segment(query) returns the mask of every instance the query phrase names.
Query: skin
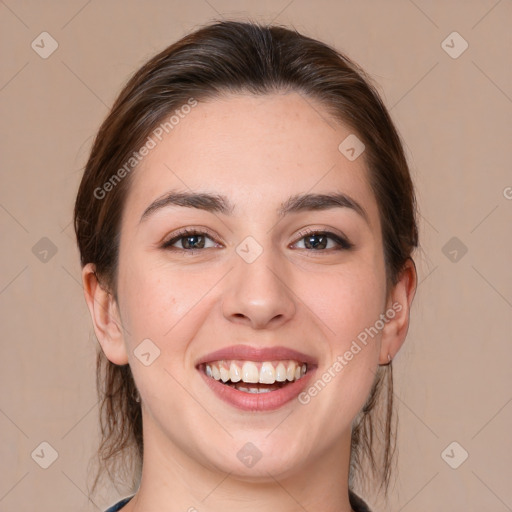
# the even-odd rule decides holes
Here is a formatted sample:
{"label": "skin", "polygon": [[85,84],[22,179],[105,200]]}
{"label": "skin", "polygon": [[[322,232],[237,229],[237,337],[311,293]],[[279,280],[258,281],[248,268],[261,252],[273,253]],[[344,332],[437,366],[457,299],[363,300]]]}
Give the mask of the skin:
{"label": "skin", "polygon": [[[351,162],[337,148],[352,130],[330,119],[322,106],[295,93],[260,96],[234,95],[199,103],[143,160],[133,177],[122,220],[118,278],[118,303],[98,283],[91,263],[83,268],[84,291],[98,340],[110,362],[130,365],[141,397],[144,434],[143,474],[139,492],[122,510],[129,512],[185,511],[193,507],[200,511],[299,510],[349,511],[348,486],[351,423],[366,400],[378,366],[396,355],[407,335],[410,308],[416,288],[416,273],[413,261],[409,260],[396,286],[386,294],[386,278],[380,221],[376,201],[368,184],[364,155]],[[258,347],[287,346],[318,358],[317,377],[333,365],[337,355],[345,353],[361,331],[371,326],[395,303],[403,308],[306,406],[294,399],[278,410],[263,412],[242,411],[220,400],[208,387],[194,365],[198,358],[217,349],[240,343]],[[209,192],[226,195],[235,206],[232,216],[179,206],[165,207],[141,222],[141,214],[157,198],[169,190]],[[349,207],[293,213],[280,220],[276,212],[282,202],[297,193],[331,193],[336,191],[350,195],[365,208],[369,222]],[[214,236],[205,240],[207,248],[190,255],[178,239],[174,251],[160,248],[180,228],[208,228]],[[345,234],[354,248],[337,250],[333,239],[325,249],[309,249],[299,231],[305,227]],[[262,246],[263,253],[250,265],[236,253],[236,246],[250,235]],[[160,349],[160,356],[148,367],[135,358],[133,350],[147,337]],[[261,459],[251,468],[241,463],[236,454],[249,441],[261,452]]]}

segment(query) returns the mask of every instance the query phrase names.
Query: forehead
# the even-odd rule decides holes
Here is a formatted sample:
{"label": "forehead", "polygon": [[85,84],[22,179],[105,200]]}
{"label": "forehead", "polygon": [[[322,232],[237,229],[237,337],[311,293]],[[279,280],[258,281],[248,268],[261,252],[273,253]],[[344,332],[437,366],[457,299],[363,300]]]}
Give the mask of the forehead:
{"label": "forehead", "polygon": [[170,190],[218,192],[230,198],[234,206],[233,214],[262,214],[262,208],[277,207],[291,195],[308,192],[319,193],[343,192],[364,204],[371,221],[377,213],[375,202],[368,184],[364,155],[350,162],[338,148],[340,143],[354,133],[349,127],[332,118],[320,103],[296,93],[261,95],[230,95],[203,102],[174,119],[175,124],[163,131],[160,140],[151,134],[156,146],[142,160],[134,174],[127,201],[131,204],[127,212],[137,212],[140,216],[151,201]]}

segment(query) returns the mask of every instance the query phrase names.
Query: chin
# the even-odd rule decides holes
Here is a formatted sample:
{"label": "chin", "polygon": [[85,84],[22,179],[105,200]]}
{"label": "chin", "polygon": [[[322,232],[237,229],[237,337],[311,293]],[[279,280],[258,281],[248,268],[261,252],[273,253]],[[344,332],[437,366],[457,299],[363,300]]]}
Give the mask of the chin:
{"label": "chin", "polygon": [[241,441],[230,439],[229,443],[224,444],[224,447],[214,453],[204,453],[205,457],[216,470],[230,474],[230,477],[243,481],[260,482],[276,482],[273,480],[285,478],[307,464],[305,457],[306,450],[297,443],[289,447],[290,443],[277,436],[271,441],[268,432],[252,435],[246,432]]}

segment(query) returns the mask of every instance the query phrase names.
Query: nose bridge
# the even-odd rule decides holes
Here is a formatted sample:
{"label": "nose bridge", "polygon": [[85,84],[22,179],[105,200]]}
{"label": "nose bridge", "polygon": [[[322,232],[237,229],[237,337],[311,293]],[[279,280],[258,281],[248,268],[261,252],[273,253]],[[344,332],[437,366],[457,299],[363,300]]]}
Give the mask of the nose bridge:
{"label": "nose bridge", "polygon": [[292,318],[295,313],[296,306],[288,278],[289,274],[285,267],[284,259],[272,245],[270,241],[264,246],[256,241],[253,237],[248,237],[237,246],[233,256],[233,270],[230,274],[229,283],[224,292],[223,307],[224,316],[229,320],[247,324],[255,328],[263,328],[283,323]]}

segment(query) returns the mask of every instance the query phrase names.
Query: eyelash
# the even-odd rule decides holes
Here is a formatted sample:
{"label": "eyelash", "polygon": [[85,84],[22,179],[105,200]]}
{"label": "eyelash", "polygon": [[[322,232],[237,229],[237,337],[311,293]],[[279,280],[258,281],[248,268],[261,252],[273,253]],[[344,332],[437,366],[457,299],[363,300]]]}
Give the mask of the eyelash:
{"label": "eyelash", "polygon": [[212,233],[205,229],[201,230],[192,229],[186,228],[174,234],[172,238],[167,241],[163,243],[162,248],[173,251],[177,251],[187,253],[195,253],[206,249],[184,249],[173,247],[172,246],[174,243],[182,239],[192,236],[200,235],[203,236],[205,235],[212,240],[214,240]]}
{"label": "eyelash", "polygon": [[329,252],[333,250],[349,250],[353,248],[354,244],[348,241],[345,237],[341,236],[329,231],[325,231],[312,229],[307,229],[298,233],[298,241],[299,241],[309,236],[316,235],[322,235],[335,241],[338,245],[338,247],[330,250],[319,251],[304,249],[305,250],[316,252]]}
{"label": "eyelash", "polygon": [[[342,250],[350,250],[355,246],[345,238],[329,231],[316,230],[312,229],[307,229],[298,233],[298,238],[296,242],[300,241],[309,236],[317,235],[324,236],[333,240],[339,245],[336,248],[326,249],[318,251],[313,249],[300,249],[310,252],[328,252]],[[207,237],[214,241],[214,236],[207,229],[199,230],[186,228],[174,234],[172,238],[162,244],[162,249],[187,253],[191,253],[193,254],[213,247],[209,247],[201,249],[184,249],[172,247],[173,244],[187,237],[200,235],[201,236],[207,235]]]}

